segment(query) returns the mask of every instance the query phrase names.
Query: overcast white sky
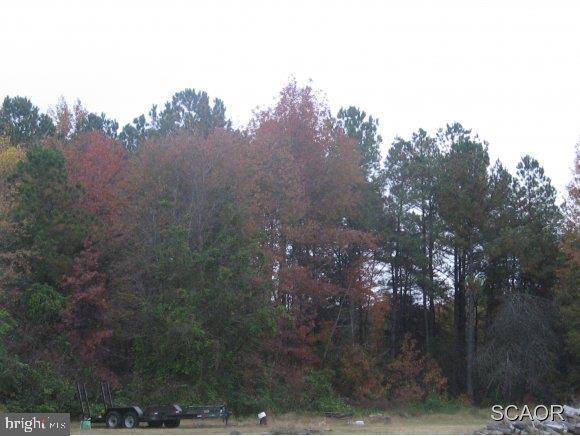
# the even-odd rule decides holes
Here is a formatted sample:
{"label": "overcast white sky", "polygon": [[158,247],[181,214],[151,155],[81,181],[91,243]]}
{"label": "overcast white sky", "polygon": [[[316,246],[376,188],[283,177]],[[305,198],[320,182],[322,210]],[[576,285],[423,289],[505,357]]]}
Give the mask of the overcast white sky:
{"label": "overcast white sky", "polygon": [[575,143],[580,139],[580,2],[358,1],[61,1],[17,1],[0,2],[0,62],[0,95],[26,95],[45,111],[62,96],[71,102],[78,98],[92,111],[103,111],[123,124],[149,108],[152,103],[164,103],[175,91],[188,87],[205,90],[225,101],[229,114],[237,125],[247,122],[256,106],[268,106],[292,74],[303,84],[311,78],[314,86],[325,93],[333,111],[344,105],[355,104],[380,119],[382,133],[387,147],[395,135],[407,136],[419,126],[432,131],[456,119],[489,141],[492,158],[500,158],[511,170],[525,152],[537,158],[560,190],[569,181]]}

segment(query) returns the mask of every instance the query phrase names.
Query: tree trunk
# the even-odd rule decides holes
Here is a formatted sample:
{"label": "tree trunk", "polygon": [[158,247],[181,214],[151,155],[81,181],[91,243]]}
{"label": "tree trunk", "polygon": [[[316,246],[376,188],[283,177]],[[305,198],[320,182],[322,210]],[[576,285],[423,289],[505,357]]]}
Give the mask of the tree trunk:
{"label": "tree trunk", "polygon": [[430,316],[427,303],[428,301],[428,273],[429,275],[428,266],[428,256],[426,223],[425,208],[424,203],[422,206],[422,212],[421,231],[422,235],[421,244],[421,252],[423,256],[421,260],[421,284],[424,322],[425,338],[425,343],[427,350],[431,350],[431,341]]}
{"label": "tree trunk", "polygon": [[393,268],[392,287],[392,292],[390,314],[390,354],[392,358],[395,358],[397,354],[397,333],[399,320],[398,317],[398,288],[396,274],[396,268]]}
{"label": "tree trunk", "polygon": [[475,360],[476,336],[476,314],[477,292],[477,285],[475,281],[474,267],[473,250],[471,239],[469,237],[466,260],[466,270],[465,279],[467,283],[465,289],[467,301],[467,314],[466,337],[466,386],[468,398],[473,405],[475,402],[473,379]]}
{"label": "tree trunk", "polygon": [[429,242],[429,252],[428,256],[429,268],[429,295],[430,325],[430,330],[433,336],[435,336],[435,318],[434,295],[435,288],[434,273],[434,263],[433,259],[434,247],[434,242],[432,238]]}
{"label": "tree trunk", "polygon": [[453,388],[455,394],[459,394],[463,391],[465,383],[465,329],[466,325],[465,308],[465,286],[464,263],[464,255],[456,245],[454,248],[454,341],[454,349],[455,353],[454,364],[454,384]]}
{"label": "tree trunk", "polygon": [[476,300],[474,284],[470,284],[467,290],[467,332],[466,339],[467,351],[466,382],[467,394],[469,399],[472,404],[475,402],[473,380],[475,356],[475,345],[476,337],[475,339],[476,321]]}

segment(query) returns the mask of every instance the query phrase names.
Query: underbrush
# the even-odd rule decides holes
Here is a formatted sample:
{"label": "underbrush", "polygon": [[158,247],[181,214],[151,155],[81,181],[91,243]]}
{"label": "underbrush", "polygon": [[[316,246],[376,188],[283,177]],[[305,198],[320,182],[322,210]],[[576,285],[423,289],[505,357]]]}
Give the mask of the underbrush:
{"label": "underbrush", "polygon": [[386,412],[403,417],[413,417],[425,415],[455,415],[462,414],[471,415],[479,417],[488,415],[487,409],[480,408],[472,406],[460,399],[450,398],[446,396],[431,395],[421,402],[416,401],[403,404],[396,404]]}

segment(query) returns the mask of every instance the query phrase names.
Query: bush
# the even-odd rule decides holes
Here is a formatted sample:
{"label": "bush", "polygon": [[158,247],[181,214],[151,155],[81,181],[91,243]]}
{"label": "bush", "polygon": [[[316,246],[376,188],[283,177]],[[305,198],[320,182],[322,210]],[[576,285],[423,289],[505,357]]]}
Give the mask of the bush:
{"label": "bush", "polygon": [[12,412],[28,412],[32,410],[36,412],[70,412],[73,416],[79,413],[74,386],[67,378],[57,372],[49,363],[41,362],[34,365],[21,364],[15,367],[15,371],[12,375],[16,384],[16,391],[5,398],[6,391],[2,393],[2,397],[6,399],[6,409]]}
{"label": "bush", "polygon": [[424,401],[430,396],[437,396],[444,393],[447,385],[447,382],[436,362],[428,356],[423,355],[416,347],[416,341],[412,339],[410,335],[404,337],[400,353],[388,366],[387,391],[389,392],[391,399],[397,402],[413,402]]}
{"label": "bush", "polygon": [[438,413],[453,413],[457,412],[461,409],[462,405],[457,401],[450,399],[445,395],[429,394],[425,399],[423,403],[424,407],[427,412]]}
{"label": "bush", "polygon": [[312,370],[305,376],[306,386],[304,400],[304,406],[308,409],[316,411],[342,411],[347,407],[341,399],[336,394],[332,385],[333,372],[329,370]]}
{"label": "bush", "polygon": [[379,369],[380,367],[376,359],[370,356],[363,347],[357,346],[353,346],[344,350],[339,362],[339,368],[337,376],[334,381],[338,390],[342,395],[359,400],[377,400],[384,397],[385,394],[383,384],[384,375]]}
{"label": "bush", "polygon": [[57,321],[60,317],[61,312],[64,308],[65,304],[65,298],[53,288],[47,284],[36,283],[29,288],[25,293],[24,298],[25,298],[26,314],[29,319],[36,323],[51,323]]}

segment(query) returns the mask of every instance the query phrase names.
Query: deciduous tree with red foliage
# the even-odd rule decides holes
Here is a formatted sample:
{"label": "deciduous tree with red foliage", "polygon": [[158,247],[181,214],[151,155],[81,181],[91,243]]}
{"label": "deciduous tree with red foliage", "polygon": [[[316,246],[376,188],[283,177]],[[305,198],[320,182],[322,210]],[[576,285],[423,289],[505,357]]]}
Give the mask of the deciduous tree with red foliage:
{"label": "deciduous tree with red foliage", "polygon": [[[325,347],[332,339],[335,321],[341,316],[352,321],[353,312],[341,307],[348,300],[361,299],[356,293],[364,293],[369,290],[367,281],[357,279],[363,274],[362,263],[345,262],[356,246],[360,250],[371,245],[372,238],[364,232],[349,227],[349,217],[357,213],[357,204],[360,199],[358,187],[365,181],[355,141],[348,137],[311,87],[300,87],[293,81],[282,90],[278,103],[274,107],[259,113],[250,125],[249,134],[250,142],[246,152],[247,165],[242,169],[243,193],[251,211],[254,227],[264,233],[263,245],[269,264],[269,275],[274,277],[273,298],[284,310],[279,323],[280,333],[273,346],[277,354],[287,356],[282,363],[293,370],[319,364]],[[362,288],[353,283],[365,283]]]}
{"label": "deciduous tree with red foliage", "polygon": [[129,160],[128,155],[121,143],[110,138],[100,131],[93,131],[78,134],[70,142],[61,142],[57,145],[62,151],[67,161],[67,169],[70,181],[79,184],[84,190],[84,194],[80,200],[80,207],[95,217],[105,230],[111,231],[114,227],[123,223],[122,214],[123,208],[131,194],[131,187],[129,183]]}
{"label": "deciduous tree with red foliage", "polygon": [[76,351],[83,362],[96,368],[102,376],[110,374],[103,367],[106,351],[104,346],[106,339],[112,335],[112,331],[108,325],[108,313],[110,306],[108,298],[106,275],[100,270],[100,253],[91,243],[90,239],[85,239],[84,247],[75,260],[71,273],[63,279],[63,289],[67,295],[67,304],[63,316],[63,325],[68,334],[71,345]]}

